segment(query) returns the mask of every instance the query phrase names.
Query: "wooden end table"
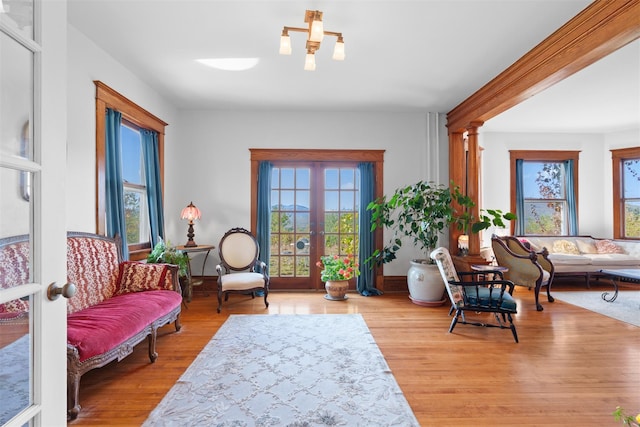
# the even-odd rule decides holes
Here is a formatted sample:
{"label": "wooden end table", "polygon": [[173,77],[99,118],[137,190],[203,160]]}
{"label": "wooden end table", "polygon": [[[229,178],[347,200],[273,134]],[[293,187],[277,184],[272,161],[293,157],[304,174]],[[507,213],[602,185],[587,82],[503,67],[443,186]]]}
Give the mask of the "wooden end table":
{"label": "wooden end table", "polygon": [[[194,286],[199,286],[204,284],[204,276],[205,266],[211,250],[212,250],[216,247],[213,245],[206,245],[188,246],[180,245],[175,248],[186,253],[189,260],[188,269],[189,267],[189,275],[186,292],[186,298],[187,302],[191,302],[192,299],[193,289]],[[201,274],[199,280],[194,280],[191,271],[191,258],[188,254],[194,254],[197,253],[206,253],[203,261]]]}

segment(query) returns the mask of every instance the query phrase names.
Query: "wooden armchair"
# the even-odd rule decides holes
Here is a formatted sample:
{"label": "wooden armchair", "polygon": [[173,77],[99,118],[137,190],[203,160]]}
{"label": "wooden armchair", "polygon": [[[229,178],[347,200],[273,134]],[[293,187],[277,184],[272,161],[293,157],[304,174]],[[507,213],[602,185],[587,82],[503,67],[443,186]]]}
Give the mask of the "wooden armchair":
{"label": "wooden armchair", "polygon": [[536,307],[537,311],[542,311],[543,308],[539,301],[539,294],[541,287],[547,286],[547,297],[549,302],[554,302],[554,298],[550,294],[551,285],[554,277],[554,267],[552,263],[548,258],[548,252],[546,248],[538,252],[526,248],[520,240],[512,236],[500,236],[492,235],[492,248],[498,265],[508,268],[508,271],[504,273],[505,278],[511,281],[517,286],[523,286],[534,290]]}
{"label": "wooden armchair", "polygon": [[[517,305],[512,295],[514,284],[507,280],[503,280],[500,271],[466,272],[458,273],[455,268],[448,249],[441,247],[431,252],[430,257],[436,262],[443,280],[452,305],[450,314],[455,310],[454,316],[449,329],[450,334],[458,322],[477,326],[494,327],[511,330],[516,343],[518,342],[518,338],[512,315],[517,313]],[[493,313],[497,323],[487,323],[468,321],[465,316],[465,310],[474,313]],[[490,280],[478,280],[487,277],[491,273],[492,277],[500,277],[500,279]]]}

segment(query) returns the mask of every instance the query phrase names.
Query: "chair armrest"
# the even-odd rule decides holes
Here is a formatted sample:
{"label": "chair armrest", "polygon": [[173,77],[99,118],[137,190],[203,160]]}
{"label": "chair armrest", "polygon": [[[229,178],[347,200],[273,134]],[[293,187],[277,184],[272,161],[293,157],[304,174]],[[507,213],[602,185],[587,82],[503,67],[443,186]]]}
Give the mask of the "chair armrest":
{"label": "chair armrest", "polygon": [[168,270],[168,274],[171,275],[170,282],[171,280],[171,286],[173,290],[181,294],[182,294],[182,291],[181,286],[179,280],[179,266],[171,264],[166,264]]}
{"label": "chair armrest", "polygon": [[462,278],[463,277],[467,277],[471,276],[473,280],[474,281],[478,281],[478,277],[481,276],[489,274],[493,274],[499,276],[500,280],[504,279],[503,275],[503,271],[496,269],[495,270],[491,269],[487,269],[487,270],[478,271],[464,272],[457,272],[458,276]]}
{"label": "chair armrest", "polygon": [[483,280],[471,282],[460,282],[450,281],[451,284],[457,285],[465,287],[471,287],[482,286],[505,289],[509,294],[512,294],[514,289],[515,285],[512,281],[500,279],[501,280]]}
{"label": "chair armrest", "polygon": [[546,247],[542,247],[544,248],[536,254],[538,254],[537,261],[543,269],[551,274],[553,274],[555,269],[554,270],[554,266],[552,262],[549,258],[549,253]]}
{"label": "chair armrest", "polygon": [[268,272],[268,265],[264,262],[260,260],[259,259],[256,263],[256,266],[259,267],[260,271],[264,276],[268,278],[269,277]]}

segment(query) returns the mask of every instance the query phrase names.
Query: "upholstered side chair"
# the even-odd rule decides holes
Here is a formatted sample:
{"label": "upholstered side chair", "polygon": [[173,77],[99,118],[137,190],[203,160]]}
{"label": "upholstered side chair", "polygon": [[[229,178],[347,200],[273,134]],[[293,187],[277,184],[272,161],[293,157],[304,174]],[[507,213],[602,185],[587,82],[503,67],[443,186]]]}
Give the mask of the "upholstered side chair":
{"label": "upholstered side chair", "polygon": [[554,302],[554,298],[551,295],[550,291],[554,275],[554,267],[552,262],[548,258],[548,251],[544,247],[541,252],[536,252],[525,247],[520,240],[512,236],[502,236],[492,235],[492,248],[496,261],[499,265],[508,269],[504,274],[505,279],[512,281],[517,286],[523,286],[530,289],[534,289],[536,309],[541,312],[543,308],[539,301],[539,294],[541,287],[546,286],[547,290],[547,298],[549,302]]}
{"label": "upholstered side chair", "polygon": [[225,233],[219,244],[219,251],[220,263],[216,267],[218,278],[218,305],[217,312],[220,313],[222,306],[222,300],[228,301],[228,297],[230,293],[250,295],[254,299],[257,291],[263,291],[265,307],[269,306],[268,300],[269,284],[268,268],[266,264],[258,259],[259,255],[259,245],[255,237],[247,230],[243,228],[233,228]]}
{"label": "upholstered side chair", "polygon": [[[451,334],[458,323],[505,329],[510,329],[516,343],[518,343],[518,338],[512,315],[517,313],[517,304],[512,295],[514,284],[507,280],[502,279],[500,271],[466,272],[457,273],[448,249],[441,247],[431,252],[430,257],[434,260],[438,267],[443,280],[452,305],[450,314],[455,311],[449,330]],[[493,313],[496,323],[488,323],[476,321],[467,321],[465,312],[469,312],[475,315],[481,313]],[[480,280],[491,276],[493,280]]]}

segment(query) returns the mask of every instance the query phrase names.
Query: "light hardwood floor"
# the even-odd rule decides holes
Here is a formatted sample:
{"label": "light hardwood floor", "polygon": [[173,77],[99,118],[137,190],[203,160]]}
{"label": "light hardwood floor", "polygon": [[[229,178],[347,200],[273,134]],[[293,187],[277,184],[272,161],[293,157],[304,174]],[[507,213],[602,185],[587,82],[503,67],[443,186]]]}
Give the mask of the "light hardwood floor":
{"label": "light hardwood floor", "polygon": [[[545,311],[535,311],[533,292],[517,287],[514,294],[519,304],[519,312],[515,317],[520,343],[515,343],[509,330],[458,325],[452,334],[448,333],[449,322],[448,307],[426,308],[412,304],[406,294],[387,294],[377,297],[364,297],[351,293],[347,301],[326,301],[321,293],[273,292],[269,295],[270,307],[265,310],[262,299],[231,295],[221,314],[216,313],[216,297],[197,293],[182,315],[183,329],[177,334],[172,325],[163,327],[157,341],[158,359],[153,365],[148,362],[146,342],[137,346],[133,354],[121,361],[85,374],[81,382],[80,403],[82,407],[79,418],[68,425],[73,427],[107,425],[136,426],[142,423],[230,314],[290,314],[361,313],[421,425],[426,426],[622,426],[610,415],[617,405],[640,412],[640,328],[558,301],[551,304],[542,299]],[[556,291],[584,289],[581,285],[559,286]]]}

